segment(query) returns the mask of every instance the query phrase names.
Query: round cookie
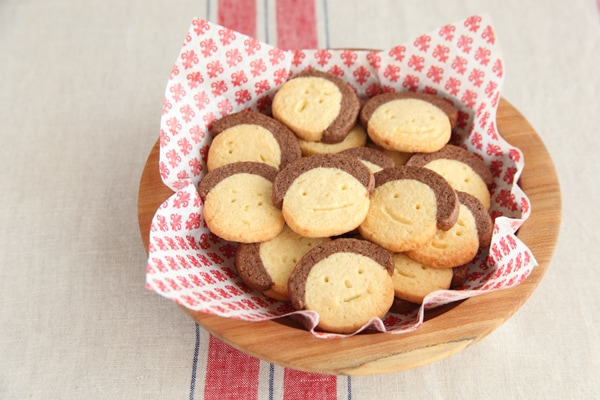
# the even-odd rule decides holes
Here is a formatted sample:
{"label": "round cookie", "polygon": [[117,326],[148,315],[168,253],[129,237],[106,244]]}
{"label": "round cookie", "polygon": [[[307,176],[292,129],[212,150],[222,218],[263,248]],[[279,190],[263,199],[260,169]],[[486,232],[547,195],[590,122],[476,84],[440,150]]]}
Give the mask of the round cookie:
{"label": "round cookie", "polygon": [[458,219],[452,228],[446,231],[438,230],[433,238],[423,246],[407,252],[407,256],[419,262],[434,268],[451,268],[460,266],[468,263],[475,257],[479,248],[489,245],[491,239],[493,228],[492,220],[487,211],[476,198],[464,192],[457,192],[460,203],[460,209]]}
{"label": "round cookie", "polygon": [[252,111],[241,111],[224,117],[213,122],[212,127],[213,139],[207,155],[207,167],[209,171],[230,163],[248,161],[265,163],[279,169],[291,162],[301,157],[301,153],[297,138],[289,129],[278,121],[263,114]]}
{"label": "round cookie", "polygon": [[277,173],[277,169],[266,164],[253,162],[238,162],[220,167],[206,174],[199,184],[198,191],[203,202],[203,215],[207,226],[214,234],[226,240],[247,243],[260,242],[270,240],[280,233],[284,225],[284,220],[280,209],[274,206],[272,202],[272,183]]}
{"label": "round cookie", "polygon": [[290,164],[278,173],[273,184],[273,204],[281,209],[286,222],[292,230],[304,237],[323,237],[340,235],[353,230],[364,220],[369,208],[369,199],[374,183],[373,175],[364,164],[355,158],[340,154],[325,154],[301,158]]}
{"label": "round cookie", "polygon": [[384,153],[378,150],[372,148],[366,147],[358,147],[350,149],[341,152],[341,154],[348,155],[356,158],[368,167],[371,172],[374,173],[378,172],[386,168],[391,168],[395,166],[395,163],[393,159]]}
{"label": "round cookie", "polygon": [[459,146],[448,144],[438,151],[433,153],[419,153],[415,154],[408,160],[407,165],[429,168],[443,176],[455,190],[469,193],[479,199],[486,209],[489,209],[491,203],[489,188],[493,181],[493,176],[491,171],[481,159],[471,152]]}
{"label": "round cookie", "polygon": [[370,206],[366,218],[359,227],[360,234],[365,238],[393,252],[403,252],[415,249],[425,244],[434,236],[438,229],[447,230],[453,226],[458,218],[459,204],[457,194],[445,180],[439,174],[424,168],[402,166],[385,169],[375,174],[375,188],[371,195]]}
{"label": "round cookie", "polygon": [[386,149],[404,152],[433,152],[438,150],[450,141],[452,128],[457,121],[457,110],[448,102],[433,95],[423,93],[403,92],[389,92],[372,97],[363,107],[360,113],[360,121],[366,129],[369,136],[373,142]]}
{"label": "round cookie", "polygon": [[272,111],[274,118],[280,121],[291,129],[301,140],[328,143],[340,143],[355,125],[360,107],[360,103],[355,93],[347,83],[340,78],[332,74],[315,70],[307,70],[296,75],[282,85],[275,94],[272,104]]}
{"label": "round cookie", "polygon": [[298,262],[304,254],[314,247],[331,239],[327,238],[304,238],[294,232],[285,225],[280,234],[268,241],[260,243],[240,243],[236,253],[235,265],[241,279],[251,288],[259,291],[272,298],[283,301],[289,301],[288,288],[289,276]]}
{"label": "round cookie", "polygon": [[299,310],[312,310],[319,314],[319,327],[324,330],[337,333],[353,333],[374,318],[382,318],[392,305],[394,294],[392,278],[393,262],[391,255],[384,249],[365,240],[344,238],[329,241],[315,247],[304,255],[293,271],[289,279],[289,294],[293,307]]}
{"label": "round cookie", "polygon": [[445,290],[450,288],[453,276],[453,269],[440,269],[431,267],[412,259],[403,253],[393,253],[394,267],[394,271],[392,277],[396,297],[402,300],[417,304],[421,304],[426,295],[436,290]]}
{"label": "round cookie", "polygon": [[356,124],[350,131],[343,141],[336,143],[332,143],[314,142],[298,139],[301,150],[303,156],[309,156],[319,154],[337,153],[347,149],[365,146],[367,139],[367,135],[363,128],[360,124]]}

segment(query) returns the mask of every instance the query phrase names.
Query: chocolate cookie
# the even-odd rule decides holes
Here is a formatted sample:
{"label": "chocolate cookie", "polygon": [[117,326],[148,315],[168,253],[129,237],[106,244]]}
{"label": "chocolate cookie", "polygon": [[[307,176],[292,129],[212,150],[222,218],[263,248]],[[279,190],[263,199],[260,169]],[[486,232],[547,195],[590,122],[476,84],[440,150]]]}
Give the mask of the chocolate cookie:
{"label": "chocolate cookie", "polygon": [[341,154],[348,155],[356,158],[367,166],[372,173],[376,173],[385,168],[391,168],[395,166],[395,161],[383,152],[370,147],[356,147],[341,152]]}
{"label": "chocolate cookie", "polygon": [[315,70],[309,70],[299,73],[280,87],[273,98],[272,107],[273,116],[291,129],[301,140],[328,143],[338,143],[344,140],[350,130],[355,126],[360,106],[358,98],[350,86],[340,78],[332,74]]}
{"label": "chocolate cookie", "polygon": [[297,138],[287,127],[276,120],[265,115],[251,111],[241,111],[222,118],[214,122],[212,126],[213,139],[208,152],[207,163],[207,169],[211,171],[221,166],[236,162],[248,161],[265,163],[279,169],[291,162],[301,157],[301,151]]}
{"label": "chocolate cookie", "polygon": [[374,183],[373,175],[366,166],[355,158],[340,154],[325,154],[302,158],[290,164],[276,175],[273,185],[273,204],[281,209],[285,220],[292,230],[304,237],[323,237],[340,235],[355,229],[364,219],[369,207],[369,199]]}
{"label": "chocolate cookie", "polygon": [[394,293],[391,275],[393,271],[393,261],[391,255],[384,249],[365,240],[343,238],[330,241],[317,246],[305,254],[299,262],[289,278],[288,289],[292,305],[298,310],[312,310],[319,314],[319,327],[329,332],[344,333],[353,333],[374,318],[382,318],[392,305]]}
{"label": "chocolate cookie", "polygon": [[220,167],[206,174],[199,184],[198,191],[203,201],[203,211],[204,219],[209,229],[216,235],[227,240],[246,243],[260,242],[270,240],[280,233],[284,225],[284,220],[280,209],[274,206],[272,202],[272,183],[278,171],[273,167],[263,163],[249,162],[238,162]]}

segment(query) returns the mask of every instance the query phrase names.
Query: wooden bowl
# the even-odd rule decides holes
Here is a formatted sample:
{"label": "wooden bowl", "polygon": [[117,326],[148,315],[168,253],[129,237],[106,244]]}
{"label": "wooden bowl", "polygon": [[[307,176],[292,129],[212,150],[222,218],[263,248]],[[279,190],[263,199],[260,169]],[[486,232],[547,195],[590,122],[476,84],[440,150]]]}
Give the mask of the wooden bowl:
{"label": "wooden bowl", "polygon": [[[502,99],[499,105],[497,120],[498,130],[505,139],[524,153],[525,165],[519,184],[531,200],[532,213],[517,235],[532,251],[539,264],[525,281],[514,288],[496,291],[454,303],[426,312],[425,323],[416,331],[404,334],[364,333],[342,339],[318,339],[289,318],[258,322],[246,322],[183,309],[186,313],[202,327],[226,343],[248,354],[284,367],[311,372],[342,375],[365,375],[387,373],[413,368],[434,362],[456,353],[487,336],[515,313],[532,294],[547,270],[557,242],[561,215],[561,200],[559,184],[554,165],[542,141],[528,122],[510,103]],[[150,224],[156,210],[173,192],[162,183],[158,170],[159,146],[158,140],[150,152],[141,178],[138,201],[139,226],[146,251],[148,247]]]}

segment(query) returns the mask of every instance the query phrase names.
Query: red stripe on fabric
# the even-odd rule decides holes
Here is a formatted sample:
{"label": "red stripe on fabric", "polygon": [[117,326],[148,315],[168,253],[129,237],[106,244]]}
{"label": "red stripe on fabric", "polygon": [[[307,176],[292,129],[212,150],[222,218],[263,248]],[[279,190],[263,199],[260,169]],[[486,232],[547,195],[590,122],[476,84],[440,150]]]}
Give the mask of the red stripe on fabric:
{"label": "red stripe on fabric", "polygon": [[209,400],[218,400],[233,399],[237,400],[258,398],[258,380],[260,365],[260,360],[256,358],[241,352],[226,344],[211,335],[209,341],[204,394],[204,399]]}
{"label": "red stripe on fabric", "polygon": [[308,399],[337,400],[337,377],[334,375],[327,375],[303,372],[286,368],[284,372],[284,391],[283,396],[284,400],[303,400]]}
{"label": "red stripe on fabric", "polygon": [[256,20],[256,0],[218,0],[218,23],[223,26],[252,37],[256,37],[257,33]]}
{"label": "red stripe on fabric", "polygon": [[278,0],[276,3],[277,47],[282,49],[291,50],[318,48],[317,25],[317,20],[314,0]]}

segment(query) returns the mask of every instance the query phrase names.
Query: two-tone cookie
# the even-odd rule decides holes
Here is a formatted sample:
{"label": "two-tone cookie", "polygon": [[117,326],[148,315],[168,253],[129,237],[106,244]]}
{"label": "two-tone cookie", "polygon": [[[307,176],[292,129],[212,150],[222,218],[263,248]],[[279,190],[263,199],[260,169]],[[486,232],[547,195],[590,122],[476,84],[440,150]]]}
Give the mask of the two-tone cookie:
{"label": "two-tone cookie", "polygon": [[357,228],[364,219],[369,209],[370,196],[374,183],[373,175],[365,165],[356,158],[340,154],[325,154],[302,158],[290,164],[278,173],[273,184],[273,204],[282,210],[284,219],[292,230],[304,237],[326,237],[344,234]]}
{"label": "two-tone cookie", "polygon": [[343,238],[329,241],[315,247],[304,255],[293,271],[289,279],[289,295],[293,307],[298,310],[309,310],[317,312],[319,316],[318,326],[324,330],[337,333],[353,333],[374,318],[382,318],[391,307],[394,297],[394,290],[391,275],[393,271],[393,261],[389,252],[379,246],[364,240]]}
{"label": "two-tone cookie", "polygon": [[394,160],[383,152],[370,147],[356,147],[341,152],[341,154],[348,155],[356,158],[368,167],[371,172],[374,173],[378,172],[386,168],[391,168],[395,166]]}
{"label": "two-tone cookie", "polygon": [[434,268],[453,268],[470,262],[476,255],[479,248],[489,246],[493,230],[493,225],[490,215],[481,202],[474,197],[464,192],[457,192],[460,205],[458,218],[455,224],[448,230],[439,230],[426,244],[406,253],[410,258]]}
{"label": "two-tone cookie", "polygon": [[260,243],[240,243],[236,252],[235,265],[241,279],[251,288],[261,292],[267,296],[278,300],[285,301],[289,300],[288,289],[288,283],[289,277],[296,265],[305,254],[314,247],[331,239],[327,238],[306,238],[297,234],[285,225],[280,234],[268,241]]}
{"label": "two-tone cookie", "polygon": [[438,150],[450,141],[452,129],[456,122],[458,113],[452,104],[436,96],[424,93],[402,92],[389,92],[375,96],[368,100],[361,110],[360,115],[360,120],[372,141],[383,148],[403,152],[433,152]]}
{"label": "two-tone cookie", "polygon": [[415,154],[407,161],[407,165],[429,168],[443,176],[455,190],[468,193],[478,198],[487,210],[490,206],[490,196],[489,187],[493,181],[493,175],[483,160],[470,151],[458,146],[448,144],[438,151],[431,153],[419,153]]}
{"label": "two-tone cookie", "polygon": [[329,143],[309,141],[298,139],[301,150],[303,156],[308,156],[320,154],[338,153],[344,150],[365,146],[367,139],[367,133],[360,124],[356,124],[342,141],[337,143]]}
{"label": "two-tone cookie", "polygon": [[264,163],[248,162],[239,162],[225,165],[207,173],[200,182],[198,188],[199,195],[203,201],[203,215],[207,226],[216,235],[227,240],[245,243],[260,242],[270,240],[280,233],[284,225],[284,220],[280,209],[274,206],[272,200],[272,193],[273,181],[278,173],[277,169]]}
{"label": "two-tone cookie", "polygon": [[291,162],[301,157],[300,147],[296,136],[284,125],[278,121],[263,114],[251,111],[241,111],[221,118],[213,122],[212,127],[213,138],[207,156],[207,169],[211,171],[221,166],[237,162],[262,162],[279,169],[284,167]]}
{"label": "two-tone cookie", "polygon": [[444,269],[434,268],[414,260],[403,253],[393,253],[394,267],[392,278],[396,297],[402,300],[417,304],[421,304],[426,296],[430,293],[437,290],[445,290],[450,288],[452,283],[453,273],[453,269]]}
{"label": "two-tone cookie", "polygon": [[439,174],[424,168],[402,166],[385,169],[375,174],[375,187],[371,195],[370,207],[366,217],[359,227],[360,234],[365,238],[393,252],[403,252],[415,249],[422,246],[433,238],[438,229],[448,230],[454,225],[458,217],[459,205],[458,196],[452,187]]}
{"label": "two-tone cookie", "polygon": [[360,102],[352,88],[340,78],[332,74],[315,70],[307,70],[296,75],[284,83],[275,93],[272,103],[272,111],[274,118],[280,121],[291,129],[301,140],[328,143],[340,143],[355,125],[360,107]]}

